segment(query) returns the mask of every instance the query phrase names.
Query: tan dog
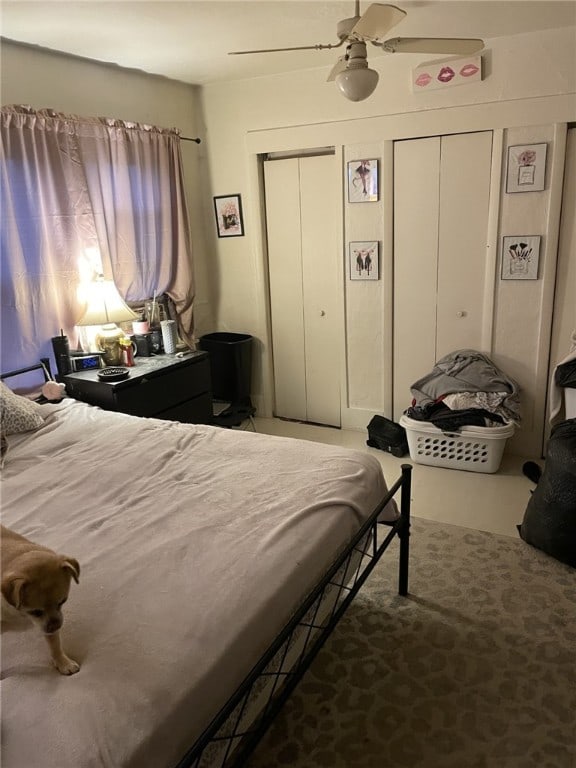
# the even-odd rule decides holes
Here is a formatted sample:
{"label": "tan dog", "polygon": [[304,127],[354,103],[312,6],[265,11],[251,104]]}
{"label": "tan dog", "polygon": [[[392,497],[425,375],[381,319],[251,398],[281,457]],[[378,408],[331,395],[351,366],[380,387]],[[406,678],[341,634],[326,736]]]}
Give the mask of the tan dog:
{"label": "tan dog", "polygon": [[47,640],[54,666],[62,675],[72,675],[80,670],[78,663],[68,658],[62,650],[59,630],[63,623],[61,608],[67,599],[72,578],[78,583],[80,570],[78,562],[73,558],[58,554],[47,548],[32,542],[20,535],[0,525],[1,531],[1,592],[7,603],[39,627]]}

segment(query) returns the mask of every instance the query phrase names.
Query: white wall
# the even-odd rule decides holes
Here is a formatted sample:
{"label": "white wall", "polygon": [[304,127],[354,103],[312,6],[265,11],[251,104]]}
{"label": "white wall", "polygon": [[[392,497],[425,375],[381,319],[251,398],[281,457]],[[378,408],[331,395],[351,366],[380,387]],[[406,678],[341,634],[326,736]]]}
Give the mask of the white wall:
{"label": "white wall", "polygon": [[[49,107],[58,111],[85,116],[106,116],[165,127],[179,128],[182,136],[192,137],[203,136],[204,132],[199,104],[199,88],[168,79],[76,57],[71,57],[31,46],[19,45],[3,40],[0,49],[0,94],[3,104],[27,104],[37,109]],[[210,279],[206,269],[204,226],[201,179],[207,177],[205,144],[181,142],[188,206],[190,211],[193,258],[197,297],[195,303],[197,324],[206,326],[213,323]]]}
{"label": "white wall", "polygon": [[[539,455],[545,404],[546,373],[556,253],[555,242],[560,206],[565,123],[576,119],[576,29],[572,28],[491,40],[483,57],[485,80],[442,91],[411,94],[410,71],[423,57],[391,55],[370,58],[371,65],[380,72],[380,82],[372,98],[353,104],[339,94],[334,84],[325,82],[327,70],[315,70],[207,86],[202,93],[207,130],[211,194],[242,193],[246,220],[246,237],[213,244],[219,277],[218,329],[251,333],[258,339],[259,360],[254,387],[256,401],[264,414],[270,412],[272,397],[266,293],[266,263],[257,157],[259,153],[334,145],[344,159],[368,155],[382,159],[383,204],[361,214],[344,209],[344,240],[381,238],[383,276],[377,292],[363,307],[362,323],[377,330],[363,341],[353,308],[348,306],[346,338],[342,339],[343,369],[348,387],[343,399],[343,426],[364,428],[373,412],[389,413],[391,350],[390,337],[391,215],[391,149],[394,139],[493,129],[499,154],[493,161],[493,176],[506,179],[502,166],[508,143],[550,142],[546,192],[504,197],[496,186],[491,205],[488,260],[493,294],[485,300],[495,311],[484,334],[486,352],[523,387],[526,421],[522,431],[512,442],[512,449],[524,455]],[[518,227],[543,236],[542,277],[524,293],[519,286],[499,286],[499,242],[502,234],[518,234]],[[353,365],[348,357],[347,349],[354,349]]]}
{"label": "white wall", "polygon": [[[451,89],[413,95],[410,89],[410,70],[426,56],[370,54],[370,64],[380,72],[380,82],[373,96],[364,102],[349,103],[326,78],[327,68],[195,88],[157,77],[4,42],[2,49],[2,103],[20,103],[89,115],[105,115],[180,128],[185,136],[202,136],[202,145],[183,143],[197,285],[197,334],[217,330],[251,333],[257,339],[254,390],[255,401],[262,413],[272,413],[272,388],[263,219],[258,153],[333,145],[344,160],[366,152],[381,159],[383,204],[371,210],[369,222],[343,206],[343,270],[345,244],[369,229],[369,236],[382,240],[382,277],[364,320],[377,330],[363,349],[355,344],[354,366],[346,358],[347,343],[362,338],[352,306],[347,318],[347,336],[342,339],[343,425],[364,429],[372,413],[390,411],[392,217],[391,212],[392,147],[394,139],[468,131],[493,130],[503,156],[494,158],[493,171],[501,170],[508,141],[551,141],[547,192],[525,207],[500,197],[491,212],[491,260],[486,264],[494,276],[494,295],[486,298],[495,307],[492,326],[486,329],[486,351],[493,351],[496,362],[519,379],[526,392],[527,424],[512,448],[527,455],[539,455],[537,433],[544,416],[541,375],[547,364],[548,341],[543,330],[551,310],[555,256],[554,238],[559,213],[564,123],[576,120],[576,36],[574,27],[489,41],[484,59],[485,80]],[[498,243],[511,225],[531,228],[537,221],[544,239],[543,276],[528,293],[506,296],[514,287],[498,285]],[[215,229],[211,196],[241,192],[244,206],[246,237],[218,240]]]}

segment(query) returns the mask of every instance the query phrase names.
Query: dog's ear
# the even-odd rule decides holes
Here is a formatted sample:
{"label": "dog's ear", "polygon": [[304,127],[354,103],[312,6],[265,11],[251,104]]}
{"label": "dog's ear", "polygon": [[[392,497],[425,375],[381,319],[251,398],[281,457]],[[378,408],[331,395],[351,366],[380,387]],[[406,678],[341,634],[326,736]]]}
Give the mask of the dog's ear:
{"label": "dog's ear", "polygon": [[70,571],[75,582],[79,584],[80,567],[78,561],[74,558],[64,556],[62,564],[63,569]]}
{"label": "dog's ear", "polygon": [[24,578],[14,573],[10,573],[2,579],[1,586],[1,590],[2,594],[8,603],[17,609],[19,609],[22,604],[24,595],[24,587],[27,582]]}

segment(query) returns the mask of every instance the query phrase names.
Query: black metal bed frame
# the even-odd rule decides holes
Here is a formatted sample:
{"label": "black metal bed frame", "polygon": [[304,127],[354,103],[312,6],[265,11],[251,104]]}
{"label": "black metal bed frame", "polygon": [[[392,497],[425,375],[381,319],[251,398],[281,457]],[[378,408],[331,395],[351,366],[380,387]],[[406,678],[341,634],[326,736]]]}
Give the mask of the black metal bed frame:
{"label": "black metal bed frame", "polygon": [[[316,588],[311,592],[266,652],[196,742],[174,768],[242,768],[280,709],[306,671],[345,611],[396,535],[399,537],[399,574],[398,591],[401,596],[408,595],[411,478],[412,466],[403,463],[401,477],[395,482],[347,547],[336,559]],[[383,509],[400,489],[400,517],[393,523],[378,520]],[[255,693],[264,697],[265,703],[254,721],[244,719],[251,698]],[[327,618],[320,618],[321,606],[328,593],[335,590],[336,598]],[[285,669],[284,664],[296,641],[303,643],[296,662]],[[380,535],[383,527],[390,528],[386,535]]]}
{"label": "black metal bed frame", "polygon": [[52,379],[52,377],[49,358],[40,358],[40,362],[30,366],[0,374],[0,380],[1,380],[37,370],[42,370],[46,382]]}

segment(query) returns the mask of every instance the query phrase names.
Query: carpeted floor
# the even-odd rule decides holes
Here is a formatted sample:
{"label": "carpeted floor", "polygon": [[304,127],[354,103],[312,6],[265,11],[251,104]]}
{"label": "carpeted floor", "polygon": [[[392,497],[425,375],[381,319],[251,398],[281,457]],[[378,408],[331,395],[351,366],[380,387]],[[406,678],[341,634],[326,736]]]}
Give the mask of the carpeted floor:
{"label": "carpeted floor", "polygon": [[410,596],[402,599],[396,595],[397,544],[384,557],[250,759],[247,768],[533,768],[576,768],[576,571],[513,538],[417,519],[412,524]]}

